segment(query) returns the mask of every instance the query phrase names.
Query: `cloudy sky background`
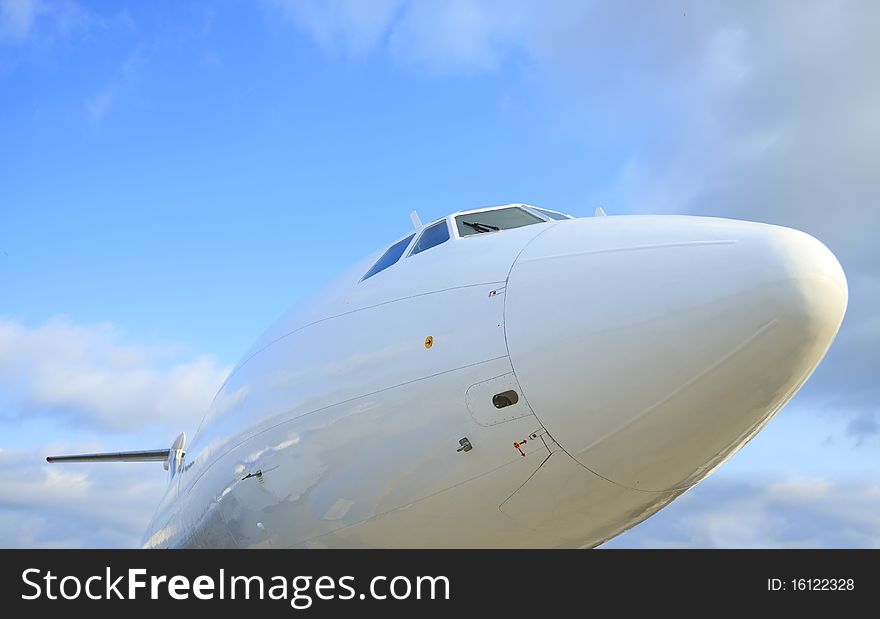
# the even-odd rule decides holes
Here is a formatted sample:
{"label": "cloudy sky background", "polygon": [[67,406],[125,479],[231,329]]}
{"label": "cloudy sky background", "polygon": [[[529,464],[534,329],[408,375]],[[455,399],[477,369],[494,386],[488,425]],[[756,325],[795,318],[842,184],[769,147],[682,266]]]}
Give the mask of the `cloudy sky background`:
{"label": "cloudy sky background", "polygon": [[827,243],[848,273],[851,302],[840,335],[814,377],[768,428],[714,475],[653,518],[608,544],[612,547],[880,547],[880,203],[880,4],[872,2],[567,2],[384,0],[148,3],[0,0],[0,547],[135,546],[164,488],[165,474],[156,464],[49,467],[42,462],[47,453],[165,447],[182,429],[191,434],[215,390],[251,341],[281,312],[349,263],[406,232],[413,207],[426,219],[473,206],[522,201],[586,216],[600,205],[609,213],[694,213],[765,221],[803,229]]}

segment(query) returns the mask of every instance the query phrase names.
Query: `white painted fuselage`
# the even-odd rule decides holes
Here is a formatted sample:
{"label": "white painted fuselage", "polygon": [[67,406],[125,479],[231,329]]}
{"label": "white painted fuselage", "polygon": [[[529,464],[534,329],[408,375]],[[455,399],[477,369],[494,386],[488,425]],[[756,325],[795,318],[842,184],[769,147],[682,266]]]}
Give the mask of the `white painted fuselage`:
{"label": "white painted fuselage", "polygon": [[[361,262],[276,322],[241,360],[218,393],[146,533],[146,547],[587,547],[597,545],[643,520],[698,482],[758,432],[810,376],[835,337],[847,305],[846,279],[836,259],[820,242],[801,232],[776,226],[723,219],[670,216],[617,216],[550,221],[497,232],[459,237],[450,215],[451,240],[405,258],[371,278],[360,280],[379,254]],[[518,395],[517,403],[497,409],[492,396],[512,390]]]}

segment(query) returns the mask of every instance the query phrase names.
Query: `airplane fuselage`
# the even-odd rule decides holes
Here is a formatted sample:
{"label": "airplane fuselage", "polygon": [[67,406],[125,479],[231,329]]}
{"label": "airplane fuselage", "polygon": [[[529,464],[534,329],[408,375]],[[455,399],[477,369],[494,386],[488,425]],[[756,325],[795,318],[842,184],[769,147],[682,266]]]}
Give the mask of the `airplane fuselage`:
{"label": "airplane fuselage", "polygon": [[801,232],[774,226],[721,219],[663,216],[600,217],[543,222],[495,232],[459,236],[453,215],[446,219],[452,238],[363,279],[379,254],[359,263],[277,321],[248,352],[221,388],[171,482],[144,539],[148,547],[592,547],[639,523],[698,482],[758,432],[808,378],[833,340],[846,307],[846,282],[839,264],[822,244]]}

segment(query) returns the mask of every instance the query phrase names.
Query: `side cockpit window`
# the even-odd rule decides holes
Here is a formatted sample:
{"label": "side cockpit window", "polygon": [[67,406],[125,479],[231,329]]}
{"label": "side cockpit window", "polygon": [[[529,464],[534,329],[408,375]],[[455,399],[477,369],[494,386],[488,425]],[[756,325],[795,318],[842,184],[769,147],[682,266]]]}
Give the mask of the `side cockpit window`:
{"label": "side cockpit window", "polygon": [[455,221],[459,236],[464,237],[477,234],[517,228],[546,221],[522,208],[514,207],[513,207],[474,212],[456,216]]}
{"label": "side cockpit window", "polygon": [[396,263],[403,254],[416,234],[412,234],[394,244],[386,251],[366,274],[362,277],[361,281],[365,280],[380,272]]}
{"label": "side cockpit window", "polygon": [[427,227],[423,232],[410,253],[410,255],[414,255],[432,248],[445,242],[450,239],[449,229],[445,220],[442,220]]}

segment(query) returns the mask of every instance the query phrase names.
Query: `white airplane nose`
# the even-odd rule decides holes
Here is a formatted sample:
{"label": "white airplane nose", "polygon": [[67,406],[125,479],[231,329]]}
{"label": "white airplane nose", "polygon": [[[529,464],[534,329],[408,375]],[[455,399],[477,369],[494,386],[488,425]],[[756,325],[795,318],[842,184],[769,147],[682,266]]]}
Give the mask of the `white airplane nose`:
{"label": "white airplane nose", "polygon": [[534,240],[521,254],[511,271],[506,292],[505,327],[511,361],[525,397],[551,436],[584,467],[620,485],[639,490],[661,491],[693,485],[753,436],[793,395],[819,363],[837,333],[847,305],[847,283],[839,262],[823,244],[807,234],[782,227],[720,219],[688,217],[608,217],[561,222]]}

